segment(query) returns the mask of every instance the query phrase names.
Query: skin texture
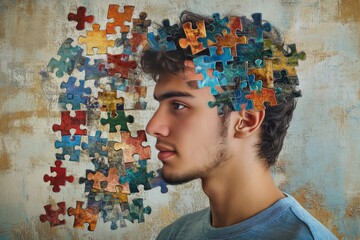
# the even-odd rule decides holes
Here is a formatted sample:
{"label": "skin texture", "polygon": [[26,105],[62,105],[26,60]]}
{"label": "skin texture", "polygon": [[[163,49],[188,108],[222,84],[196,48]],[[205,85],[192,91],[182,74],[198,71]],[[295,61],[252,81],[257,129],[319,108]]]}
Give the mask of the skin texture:
{"label": "skin texture", "polygon": [[159,107],[149,122],[146,129],[149,134],[157,138],[156,147],[159,151],[159,159],[163,164],[162,172],[164,179],[170,183],[177,184],[200,178],[204,192],[209,197],[213,227],[220,227],[229,226],[243,221],[270,206],[284,196],[274,183],[269,168],[265,167],[264,160],[258,158],[255,146],[259,141],[259,134],[260,126],[264,118],[265,111],[247,111],[231,112],[225,121],[217,115],[217,108],[208,108],[207,103],[213,99],[208,88],[198,89],[189,89],[185,83],[195,78],[193,66],[188,66],[184,73],[170,74],[160,74],[159,79],[155,87],[154,96],[159,102]]}

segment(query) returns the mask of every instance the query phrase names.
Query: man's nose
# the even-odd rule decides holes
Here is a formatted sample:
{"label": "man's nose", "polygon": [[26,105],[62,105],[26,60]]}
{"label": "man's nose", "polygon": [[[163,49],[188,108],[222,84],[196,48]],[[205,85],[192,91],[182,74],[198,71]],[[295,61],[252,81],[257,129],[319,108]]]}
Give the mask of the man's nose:
{"label": "man's nose", "polygon": [[159,108],[154,114],[148,123],[146,127],[146,132],[152,136],[157,137],[165,137],[169,135],[169,123],[165,113]]}

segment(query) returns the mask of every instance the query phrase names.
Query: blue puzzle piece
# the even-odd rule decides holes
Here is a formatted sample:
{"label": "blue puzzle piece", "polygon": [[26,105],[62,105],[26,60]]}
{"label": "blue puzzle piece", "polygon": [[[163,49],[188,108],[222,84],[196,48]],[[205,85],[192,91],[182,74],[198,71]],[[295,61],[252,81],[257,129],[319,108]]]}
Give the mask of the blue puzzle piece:
{"label": "blue puzzle piece", "polygon": [[198,85],[198,88],[210,87],[210,91],[212,95],[214,95],[218,94],[218,92],[215,87],[216,86],[220,86],[220,84],[217,78],[209,76],[207,72],[208,72],[209,69],[215,69],[215,62],[205,62],[205,60],[204,59],[209,56],[206,56],[202,55],[194,59],[193,60],[195,67],[196,73],[201,73],[203,77],[203,79],[199,81],[197,81]]}
{"label": "blue puzzle piece", "polygon": [[125,175],[120,176],[120,183],[124,185],[127,181],[129,184],[131,193],[139,192],[137,187],[140,185],[144,185],[144,190],[148,190],[151,189],[151,184],[150,186],[149,178],[154,178],[154,172],[152,171],[148,173],[147,170],[147,160],[139,160],[138,162],[139,166],[134,169],[132,168],[126,169],[126,175],[124,176]]}
{"label": "blue puzzle piece", "polygon": [[84,96],[84,94],[91,94],[91,88],[84,88],[84,80],[79,81],[80,85],[78,86],[75,85],[76,79],[75,77],[70,77],[67,82],[62,82],[59,88],[66,89],[66,93],[65,94],[61,94],[59,98],[59,104],[63,106],[64,106],[69,103],[72,105],[72,110],[79,110],[80,108],[80,103],[86,104],[88,102],[89,96]]}
{"label": "blue puzzle piece", "polygon": [[118,78],[114,76],[110,78],[110,85],[109,83],[111,90],[116,90],[126,92],[127,86],[129,81],[127,80],[129,79],[119,78]]}
{"label": "blue puzzle piece", "polygon": [[250,92],[242,90],[243,89],[238,89],[234,90],[234,98],[233,103],[234,109],[235,111],[239,111],[242,110],[241,104],[246,104],[246,108],[247,110],[252,109],[254,109],[253,101],[251,99],[247,99],[245,96],[249,94]]}
{"label": "blue puzzle piece", "polygon": [[[176,46],[174,42],[172,41],[168,41],[167,36],[165,36],[164,32],[160,31],[159,34],[158,38],[156,38],[153,32],[148,33],[147,36],[148,43],[151,49],[158,51],[162,50],[169,51],[176,50]],[[159,35],[161,34],[162,36]]]}
{"label": "blue puzzle piece", "polygon": [[262,82],[261,80],[255,81],[255,76],[254,74],[250,74],[249,76],[248,74],[248,79],[249,87],[250,91],[260,91],[262,88]]}
{"label": "blue puzzle piece", "polygon": [[233,63],[226,66],[224,68],[222,72],[216,71],[214,71],[213,75],[219,79],[219,82],[221,86],[232,86],[236,85],[234,80],[236,77],[241,84],[241,86],[239,87],[243,88],[247,86],[248,76],[248,70],[244,61],[243,63],[237,62],[233,62]]}
{"label": "blue puzzle piece", "polygon": [[217,47],[209,47],[210,56],[206,56],[204,57],[204,61],[205,63],[216,62],[221,62],[223,67],[227,66],[227,62],[233,60],[232,53],[231,55],[231,50],[229,47],[225,47],[223,48],[223,52],[222,54],[218,54],[216,53],[217,49]]}
{"label": "blue puzzle piece", "polygon": [[134,220],[138,219],[138,223],[144,222],[145,221],[144,216],[144,214],[150,214],[151,212],[151,207],[148,206],[146,207],[143,206],[143,199],[139,198],[135,198],[137,199],[134,199],[132,204],[130,206],[130,211],[128,215],[123,217],[133,223],[134,223]]}
{"label": "blue puzzle piece", "polygon": [[48,65],[48,69],[52,72],[56,69],[58,69],[56,73],[56,76],[60,78],[63,77],[64,73],[66,73],[70,75],[74,69],[76,65],[80,60],[82,55],[83,50],[81,47],[77,46],[74,47],[70,45],[74,40],[70,38],[67,38],[63,44],[62,44],[57,53],[60,57],[60,61],[53,58],[50,61]]}
{"label": "blue puzzle piece", "polygon": [[264,42],[256,43],[253,39],[249,39],[248,44],[238,44],[236,47],[237,55],[240,62],[247,62],[248,64],[248,68],[254,68],[265,67],[265,64],[264,57],[272,57],[273,55],[272,50],[270,49],[265,49],[264,46]]}
{"label": "blue puzzle piece", "polygon": [[167,184],[163,179],[161,176],[161,169],[159,169],[157,170],[158,176],[154,178],[149,178],[149,183],[150,181],[151,188],[160,187],[161,189],[161,193],[165,193],[168,192]]}
{"label": "blue puzzle piece", "polygon": [[85,80],[88,80],[93,79],[98,80],[102,77],[106,77],[108,74],[107,70],[105,66],[106,62],[104,59],[96,59],[94,60],[94,64],[89,64],[90,62],[90,58],[86,57],[84,61],[81,66],[78,67],[79,71],[85,71]]}
{"label": "blue puzzle piece", "polygon": [[70,156],[69,160],[79,162],[80,152],[80,150],[79,149],[75,149],[75,146],[80,146],[81,138],[81,136],[79,135],[75,135],[73,136],[69,135],[65,135],[63,136],[62,137],[62,141],[56,141],[55,144],[55,148],[60,149],[58,148],[62,148],[62,153],[56,153],[56,159],[61,160],[65,160],[65,155],[69,155]]}
{"label": "blue puzzle piece", "polygon": [[232,111],[234,110],[233,103],[234,96],[233,91],[226,91],[224,92],[223,92],[214,96],[215,97],[215,101],[209,101],[208,104],[209,107],[212,108],[216,106],[218,107],[217,111],[220,116],[224,114],[226,110],[227,111]]}
{"label": "blue puzzle piece", "polygon": [[246,36],[249,41],[250,39],[255,41],[255,43],[262,43],[264,39],[263,38],[263,31],[267,31],[267,32],[271,31],[271,24],[267,22],[263,23],[262,18],[262,14],[260,13],[254,13],[253,15],[252,13],[253,22],[249,24],[247,19],[242,18],[242,24],[243,28],[242,33]]}
{"label": "blue puzzle piece", "polygon": [[88,180],[86,176],[90,173],[95,174],[96,174],[96,171],[88,170],[86,170],[86,174],[85,177],[80,177],[79,180],[79,184],[85,184],[85,188],[84,192],[86,193],[91,192],[92,188],[93,190],[94,181],[92,180]]}
{"label": "blue puzzle piece", "polygon": [[220,17],[219,13],[214,13],[213,15],[214,21],[206,27],[206,37],[204,38],[198,38],[198,41],[202,43],[205,48],[208,47],[208,40],[213,41],[211,42],[216,43],[217,41],[215,37],[215,36],[219,35],[223,36],[223,32],[226,31],[227,34],[228,32],[229,34],[230,30],[227,26],[229,19],[228,17],[224,17],[223,19],[220,19]]}
{"label": "blue puzzle piece", "polygon": [[97,130],[95,136],[88,136],[88,143],[83,142],[81,145],[82,149],[87,150],[89,154],[90,157],[95,157],[95,153],[97,153],[101,156],[106,156],[108,155],[108,151],[103,151],[102,148],[106,146],[108,139],[106,138],[101,138],[101,131],[99,130]]}

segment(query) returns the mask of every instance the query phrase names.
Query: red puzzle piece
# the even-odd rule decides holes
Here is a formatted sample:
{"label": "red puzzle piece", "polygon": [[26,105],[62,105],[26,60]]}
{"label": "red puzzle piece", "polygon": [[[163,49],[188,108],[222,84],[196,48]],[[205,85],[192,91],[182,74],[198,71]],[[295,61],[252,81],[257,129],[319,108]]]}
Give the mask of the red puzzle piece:
{"label": "red puzzle piece", "polygon": [[66,168],[61,167],[62,163],[62,161],[58,160],[55,162],[56,167],[50,167],[51,173],[55,172],[58,174],[55,176],[50,176],[46,174],[43,178],[44,182],[46,182],[50,181],[50,185],[53,185],[53,192],[59,192],[60,190],[60,186],[65,186],[66,181],[71,182],[69,183],[73,182],[74,178],[73,176],[66,176]]}
{"label": "red puzzle piece", "polygon": [[86,11],[86,7],[80,6],[77,10],[77,14],[71,13],[68,14],[68,20],[71,21],[75,21],[79,23],[76,25],[76,29],[79,30],[83,30],[85,27],[85,22],[90,23],[92,23],[94,19],[94,16],[91,15],[87,16],[85,15]]}
{"label": "red puzzle piece", "polygon": [[60,221],[58,217],[60,214],[65,215],[66,213],[66,207],[65,202],[59,202],[58,204],[57,202],[58,208],[57,210],[53,210],[51,204],[45,205],[44,208],[46,212],[46,214],[44,214],[40,215],[40,221],[43,222],[47,221],[49,222],[51,227],[52,227],[65,224],[66,223],[65,219],[61,220]]}
{"label": "red puzzle piece", "polygon": [[108,64],[113,64],[113,66],[108,69],[108,74],[109,76],[113,76],[117,73],[118,73],[124,78],[128,78],[129,73],[129,69],[135,69],[137,66],[137,62],[133,60],[129,61],[129,55],[127,54],[120,54],[114,55],[108,54]]}
{"label": "red puzzle piece", "polygon": [[130,132],[121,132],[121,143],[115,143],[114,146],[114,150],[118,150],[122,149],[124,157],[124,162],[127,163],[135,162],[135,160],[133,157],[134,154],[139,154],[139,159],[141,160],[145,160],[150,158],[150,146],[142,147],[142,143],[147,141],[146,135],[144,130],[140,130],[138,131],[137,132],[137,137],[131,137],[131,136]]}
{"label": "red puzzle piece", "polygon": [[71,111],[64,111],[62,112],[61,113],[61,125],[55,124],[54,124],[52,128],[54,132],[59,131],[61,131],[61,136],[67,135],[71,135],[70,131],[71,129],[75,129],[75,135],[84,135],[88,134],[86,129],[82,129],[81,130],[80,125],[86,126],[86,111],[75,111],[76,116],[74,117],[70,116]]}
{"label": "red puzzle piece", "polygon": [[107,187],[106,185],[105,191],[114,193],[117,192],[116,187],[117,186],[121,186],[123,190],[121,191],[124,193],[130,194],[130,191],[128,183],[122,184],[120,184],[119,179],[120,176],[117,173],[117,169],[115,168],[110,168],[108,174],[108,176],[106,176],[102,173],[98,171],[95,174],[91,173],[88,174],[87,177],[88,180],[92,180],[94,181],[93,188],[97,189],[101,189],[101,182],[107,182]]}
{"label": "red puzzle piece", "polygon": [[133,13],[135,7],[134,6],[126,5],[124,7],[124,12],[119,12],[119,5],[110,4],[109,6],[107,18],[109,19],[112,18],[115,20],[112,22],[108,22],[106,26],[106,30],[108,34],[116,34],[115,26],[116,27],[120,27],[120,33],[129,32],[130,27],[127,25],[125,25],[125,21],[130,22],[131,22]]}
{"label": "red puzzle piece", "polygon": [[275,93],[273,89],[263,88],[259,92],[253,91],[249,94],[245,96],[248,99],[252,99],[253,101],[254,106],[254,110],[258,111],[261,110],[265,109],[265,107],[263,104],[266,102],[270,103],[270,106],[276,106],[277,104],[276,97]]}
{"label": "red puzzle piece", "polygon": [[76,202],[76,207],[75,209],[71,207],[67,210],[69,216],[74,216],[74,222],[73,227],[82,229],[84,228],[84,224],[87,223],[89,224],[88,229],[89,231],[93,231],[95,230],[98,218],[99,209],[96,207],[87,207],[86,209],[82,208],[82,207],[84,203],[85,202],[79,201]]}

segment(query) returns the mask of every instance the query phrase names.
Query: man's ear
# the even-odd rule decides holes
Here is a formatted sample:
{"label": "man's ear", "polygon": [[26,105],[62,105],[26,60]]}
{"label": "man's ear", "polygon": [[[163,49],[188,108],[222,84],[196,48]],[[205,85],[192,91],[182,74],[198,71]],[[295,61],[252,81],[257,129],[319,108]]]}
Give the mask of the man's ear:
{"label": "man's ear", "polygon": [[237,120],[235,126],[235,132],[234,137],[239,138],[243,138],[253,134],[254,133],[258,130],[262,123],[264,119],[265,115],[265,110],[258,111],[248,110],[244,109],[237,112]]}

